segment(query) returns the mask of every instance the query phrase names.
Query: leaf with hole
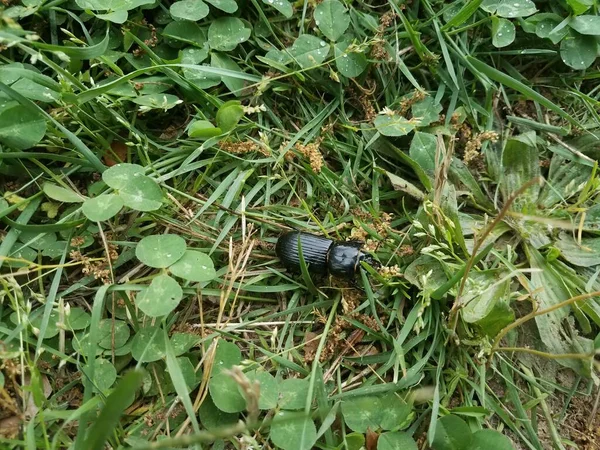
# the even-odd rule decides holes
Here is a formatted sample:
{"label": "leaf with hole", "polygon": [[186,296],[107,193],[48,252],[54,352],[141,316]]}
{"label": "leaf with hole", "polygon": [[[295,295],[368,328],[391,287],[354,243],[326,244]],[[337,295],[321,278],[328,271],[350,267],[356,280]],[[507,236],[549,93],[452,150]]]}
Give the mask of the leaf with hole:
{"label": "leaf with hole", "polygon": [[512,44],[515,39],[516,34],[516,30],[514,24],[510,21],[503,18],[499,18],[494,16],[492,19],[492,41],[493,45],[497,48],[501,48]]}
{"label": "leaf with hole", "polygon": [[562,40],[560,48],[560,54],[564,63],[570,67],[577,70],[582,70],[586,69],[592,65],[596,59],[598,52],[598,40],[593,36],[583,35],[572,31],[572,35],[566,37]]}
{"label": "leaf with hole", "polygon": [[350,47],[350,43],[346,42],[339,42],[334,47],[334,51],[336,60],[336,66],[339,72],[344,76],[351,78],[357,77],[364,72],[368,64],[367,57],[363,52],[357,51],[347,51]]}
{"label": "leaf with hole", "polygon": [[418,450],[418,446],[412,437],[408,433],[402,432],[385,432],[379,436],[377,443],[377,450]]}
{"label": "leaf with hole", "polygon": [[263,3],[270,6],[274,8],[287,18],[291,18],[293,14],[293,7],[291,3],[287,0],[262,0]]}
{"label": "leaf with hole", "polygon": [[186,251],[186,244],[184,239],[177,235],[171,234],[162,234],[158,235],[145,236],[137,245],[135,252],[136,256],[140,261],[148,266],[155,268],[165,268],[175,263],[183,256]]}
{"label": "leaf with hole", "polygon": [[237,45],[246,41],[249,39],[251,32],[250,28],[247,28],[243,21],[235,17],[222,17],[212,21],[208,31],[208,43],[212,49],[222,51],[231,51],[235,49]]}
{"label": "leaf with hole", "polygon": [[44,183],[43,188],[44,193],[50,198],[57,201],[67,203],[79,203],[84,201],[86,197],[84,197],[72,190],[68,189],[49,183]]}
{"label": "leaf with hole", "polygon": [[131,352],[134,359],[139,362],[150,362],[162,359],[166,353],[164,341],[160,328],[152,326],[139,329],[134,336],[132,340]]}
{"label": "leaf with hole", "polygon": [[187,20],[193,22],[201,20],[209,14],[209,7],[201,0],[181,0],[175,2],[170,6],[169,10],[172,17],[177,20]]}
{"label": "leaf with hole", "polygon": [[132,179],[129,183],[119,190],[119,194],[123,201],[124,205],[135,210],[144,212],[157,210],[161,207],[163,198],[162,191],[157,183],[152,179],[146,176],[141,175]]}
{"label": "leaf with hole", "polygon": [[300,414],[286,411],[280,411],[275,416],[271,425],[269,437],[275,446],[284,450],[308,450],[312,449],[317,440],[317,432],[316,427],[311,418]]}
{"label": "leaf with hole", "polygon": [[9,147],[19,150],[24,150],[32,147],[41,141],[46,132],[46,120],[40,113],[31,111],[30,109],[20,105],[3,107],[0,112],[0,142]]}
{"label": "leaf with hole", "polygon": [[335,41],[344,34],[350,23],[350,18],[344,5],[339,0],[326,0],[316,6],[313,16],[315,23],[323,34],[330,40]]}
{"label": "leaf with hole", "polygon": [[209,256],[204,253],[194,250],[187,250],[179,260],[169,267],[169,271],[176,276],[190,281],[199,282],[204,282],[212,280],[216,277],[216,272],[214,268],[213,262]]}
{"label": "leaf with hole", "polygon": [[302,68],[309,68],[323,63],[329,54],[330,48],[328,44],[321,39],[311,35],[303,34],[296,39],[289,52]]}
{"label": "leaf with hole", "polygon": [[120,195],[112,194],[104,194],[97,197],[86,199],[82,207],[83,214],[90,220],[96,222],[106,221],[113,217],[121,210],[124,205],[123,200]]}
{"label": "leaf with hole", "polygon": [[154,278],[149,286],[138,294],[136,298],[136,304],[143,313],[150,317],[161,317],[167,315],[178,306],[183,297],[183,293],[182,289],[176,280],[165,274],[161,274]]}

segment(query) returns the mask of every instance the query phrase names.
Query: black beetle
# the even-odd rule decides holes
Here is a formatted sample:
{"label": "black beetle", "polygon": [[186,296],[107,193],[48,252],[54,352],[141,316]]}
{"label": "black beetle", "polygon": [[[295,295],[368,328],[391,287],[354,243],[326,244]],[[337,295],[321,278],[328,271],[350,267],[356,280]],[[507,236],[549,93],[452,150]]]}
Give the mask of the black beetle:
{"label": "black beetle", "polygon": [[297,242],[300,241],[303,257],[309,271],[316,274],[330,274],[337,277],[352,278],[360,266],[360,262],[364,261],[375,268],[380,264],[371,256],[361,250],[362,246],[361,242],[337,242],[324,237],[302,232],[293,231],[283,234],[278,240],[276,246],[276,254],[287,268],[296,271],[300,269],[300,255]]}

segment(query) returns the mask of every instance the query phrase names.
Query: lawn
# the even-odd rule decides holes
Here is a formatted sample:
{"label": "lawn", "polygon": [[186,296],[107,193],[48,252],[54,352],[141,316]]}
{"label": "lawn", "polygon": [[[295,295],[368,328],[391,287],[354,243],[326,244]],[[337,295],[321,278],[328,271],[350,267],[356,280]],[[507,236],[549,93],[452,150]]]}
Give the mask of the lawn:
{"label": "lawn", "polygon": [[[600,3],[596,0],[297,0],[2,0],[0,11],[0,443],[1,449],[279,449],[418,450],[600,449],[600,63]],[[339,245],[359,245],[371,258],[357,265],[348,279],[316,271],[310,245],[300,246],[295,270],[286,269],[275,253],[278,238],[293,230],[324,236]]]}

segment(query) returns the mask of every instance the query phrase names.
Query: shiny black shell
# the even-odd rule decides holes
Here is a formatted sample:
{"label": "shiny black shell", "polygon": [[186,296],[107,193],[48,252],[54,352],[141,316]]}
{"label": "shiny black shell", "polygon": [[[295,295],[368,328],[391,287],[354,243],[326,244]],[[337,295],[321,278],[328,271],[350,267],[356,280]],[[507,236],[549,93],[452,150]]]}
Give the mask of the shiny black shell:
{"label": "shiny black shell", "polygon": [[331,274],[338,277],[350,278],[355,275],[359,262],[363,255],[361,251],[361,244],[350,242],[345,242],[341,243],[334,243],[330,248],[328,258],[328,269]]}
{"label": "shiny black shell", "polygon": [[310,272],[324,274],[328,272],[328,258],[329,250],[334,242],[324,237],[300,232],[290,232],[282,235],[278,240],[276,246],[276,253],[285,267],[292,270],[300,271],[300,260],[298,246],[298,240],[300,240],[304,260],[307,265]]}

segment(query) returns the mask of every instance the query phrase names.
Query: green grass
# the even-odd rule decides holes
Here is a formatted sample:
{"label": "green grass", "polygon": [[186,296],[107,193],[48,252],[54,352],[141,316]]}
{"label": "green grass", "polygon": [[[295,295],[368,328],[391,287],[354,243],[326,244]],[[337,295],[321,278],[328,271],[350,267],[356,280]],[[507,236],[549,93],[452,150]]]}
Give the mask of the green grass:
{"label": "green grass", "polygon": [[[368,449],[592,449],[599,441],[598,351],[600,347],[600,181],[596,167],[600,153],[598,4],[585,0],[551,2],[476,0],[391,2],[198,0],[121,2],[28,0],[8,3],[0,11],[0,239],[0,444],[7,449],[197,448]],[[384,266],[379,271],[363,266],[353,281],[314,276],[304,264],[299,273],[287,273],[275,256],[274,245],[281,233],[294,228],[340,240],[359,238]]]}

